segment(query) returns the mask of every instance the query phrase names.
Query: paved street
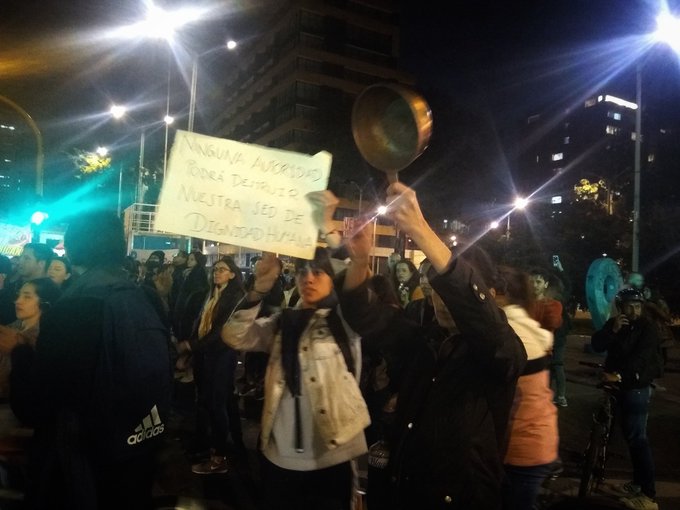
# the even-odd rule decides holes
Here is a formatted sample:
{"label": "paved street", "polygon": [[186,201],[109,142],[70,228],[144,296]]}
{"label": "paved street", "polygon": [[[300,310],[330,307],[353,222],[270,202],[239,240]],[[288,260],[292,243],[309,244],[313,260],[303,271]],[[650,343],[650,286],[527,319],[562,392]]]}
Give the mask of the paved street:
{"label": "paved street", "polygon": [[[547,483],[544,492],[545,508],[559,509],[564,508],[621,508],[612,487],[630,480],[631,470],[626,448],[617,429],[610,448],[607,483],[600,492],[587,502],[577,501],[575,497],[578,485],[578,464],[587,440],[592,412],[599,398],[599,390],[595,388],[597,377],[596,369],[579,365],[579,361],[602,361],[602,356],[585,352],[584,346],[590,337],[576,334],[569,337],[566,364],[568,383],[568,408],[559,408],[559,417],[561,441],[560,450],[565,472],[557,479]],[[171,425],[167,448],[163,461],[163,469],[156,488],[158,508],[179,508],[195,510],[256,509],[257,487],[257,458],[255,452],[258,425],[255,419],[243,419],[245,443],[250,450],[248,459],[234,464],[234,470],[225,475],[198,476],[192,474],[184,449],[189,443],[191,427],[191,385],[180,385],[178,416]],[[680,442],[677,435],[680,430],[680,342],[671,350],[667,372],[660,384],[666,389],[655,392],[649,423],[649,429],[657,470],[657,488],[659,505],[662,510],[680,510]]]}

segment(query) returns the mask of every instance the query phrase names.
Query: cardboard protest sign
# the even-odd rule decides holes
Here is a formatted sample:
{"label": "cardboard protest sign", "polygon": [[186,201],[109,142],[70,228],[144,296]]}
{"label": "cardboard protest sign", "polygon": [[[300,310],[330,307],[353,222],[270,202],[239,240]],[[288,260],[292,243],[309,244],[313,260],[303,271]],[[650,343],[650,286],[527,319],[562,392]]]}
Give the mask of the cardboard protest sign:
{"label": "cardboard protest sign", "polygon": [[304,197],[308,192],[324,190],[327,186],[332,158],[329,152],[321,152],[313,156],[232,141],[184,131],[177,131],[160,197],[155,226],[157,230],[265,251],[309,259],[313,258],[318,231],[312,219],[312,206]]}

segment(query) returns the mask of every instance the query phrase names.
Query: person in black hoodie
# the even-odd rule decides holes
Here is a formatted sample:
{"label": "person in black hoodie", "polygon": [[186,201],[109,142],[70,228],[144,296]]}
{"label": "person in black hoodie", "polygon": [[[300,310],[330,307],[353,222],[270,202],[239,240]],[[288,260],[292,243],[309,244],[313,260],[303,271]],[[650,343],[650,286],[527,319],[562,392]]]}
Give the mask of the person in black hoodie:
{"label": "person in black hoodie", "polygon": [[29,478],[25,501],[27,509],[146,509],[151,507],[153,482],[157,467],[156,461],[168,416],[171,394],[171,368],[169,352],[169,333],[153,304],[139,287],[130,281],[122,268],[126,246],[122,223],[116,215],[105,211],[89,211],[72,220],[65,235],[65,247],[71,262],[83,270],[77,281],[41,317],[39,336],[34,349],[29,345],[19,345],[12,351],[11,404],[19,420],[35,429],[30,451]]}

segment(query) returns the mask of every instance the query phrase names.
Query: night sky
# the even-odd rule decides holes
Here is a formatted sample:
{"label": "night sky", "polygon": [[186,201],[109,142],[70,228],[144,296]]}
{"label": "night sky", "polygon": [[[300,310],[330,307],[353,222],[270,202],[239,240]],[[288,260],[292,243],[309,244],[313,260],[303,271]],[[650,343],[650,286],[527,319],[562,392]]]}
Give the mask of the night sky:
{"label": "night sky", "polygon": [[[414,75],[417,88],[431,103],[435,123],[430,160],[425,154],[423,165],[442,166],[442,150],[451,132],[465,131],[469,125],[480,127],[495,146],[488,165],[499,170],[495,185],[510,187],[508,174],[518,121],[548,106],[579,104],[587,96],[603,89],[634,99],[634,41],[653,29],[658,0],[601,0],[449,1],[444,13],[443,2],[402,0],[402,66]],[[139,0],[49,1],[4,0],[0,6],[0,94],[13,99],[31,114],[44,132],[50,147],[57,151],[88,135],[96,138],[106,121],[102,115],[112,101],[124,101],[131,96],[144,105],[144,116],[151,117],[163,114],[167,71],[167,51],[161,42],[115,43],[103,44],[98,36],[103,28],[129,23],[140,17]],[[192,38],[182,41],[195,51],[218,46],[227,36],[244,42],[262,35],[261,17],[270,12],[271,0],[220,2],[221,9],[192,28]],[[654,47],[648,54],[644,77],[646,108],[671,122],[678,122],[680,98],[680,60],[666,48]],[[174,68],[172,89],[180,104],[187,104],[186,86]],[[405,181],[418,181],[406,171]],[[238,51],[229,57],[237,65]],[[678,9],[677,1],[671,3],[671,9]],[[192,4],[208,5],[206,0]]]}

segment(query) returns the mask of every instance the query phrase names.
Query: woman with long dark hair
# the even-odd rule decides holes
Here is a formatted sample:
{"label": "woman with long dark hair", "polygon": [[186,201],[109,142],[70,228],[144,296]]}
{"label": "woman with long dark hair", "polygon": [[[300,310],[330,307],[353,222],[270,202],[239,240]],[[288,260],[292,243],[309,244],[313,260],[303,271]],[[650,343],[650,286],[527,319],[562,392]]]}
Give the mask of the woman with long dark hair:
{"label": "woman with long dark hair", "polygon": [[[193,357],[194,379],[197,391],[197,428],[196,432],[197,450],[210,448],[210,459],[192,466],[192,471],[197,474],[215,474],[227,472],[227,454],[230,447],[237,453],[241,454],[246,450],[243,444],[237,398],[234,392],[234,377],[238,359],[238,352],[222,342],[220,335],[222,327],[242,300],[245,294],[240,269],[231,257],[225,255],[213,265],[212,272],[213,285],[210,293],[196,322],[192,336],[188,341],[180,342],[178,348],[180,352],[192,351]],[[199,441],[206,441],[202,446]]]}

